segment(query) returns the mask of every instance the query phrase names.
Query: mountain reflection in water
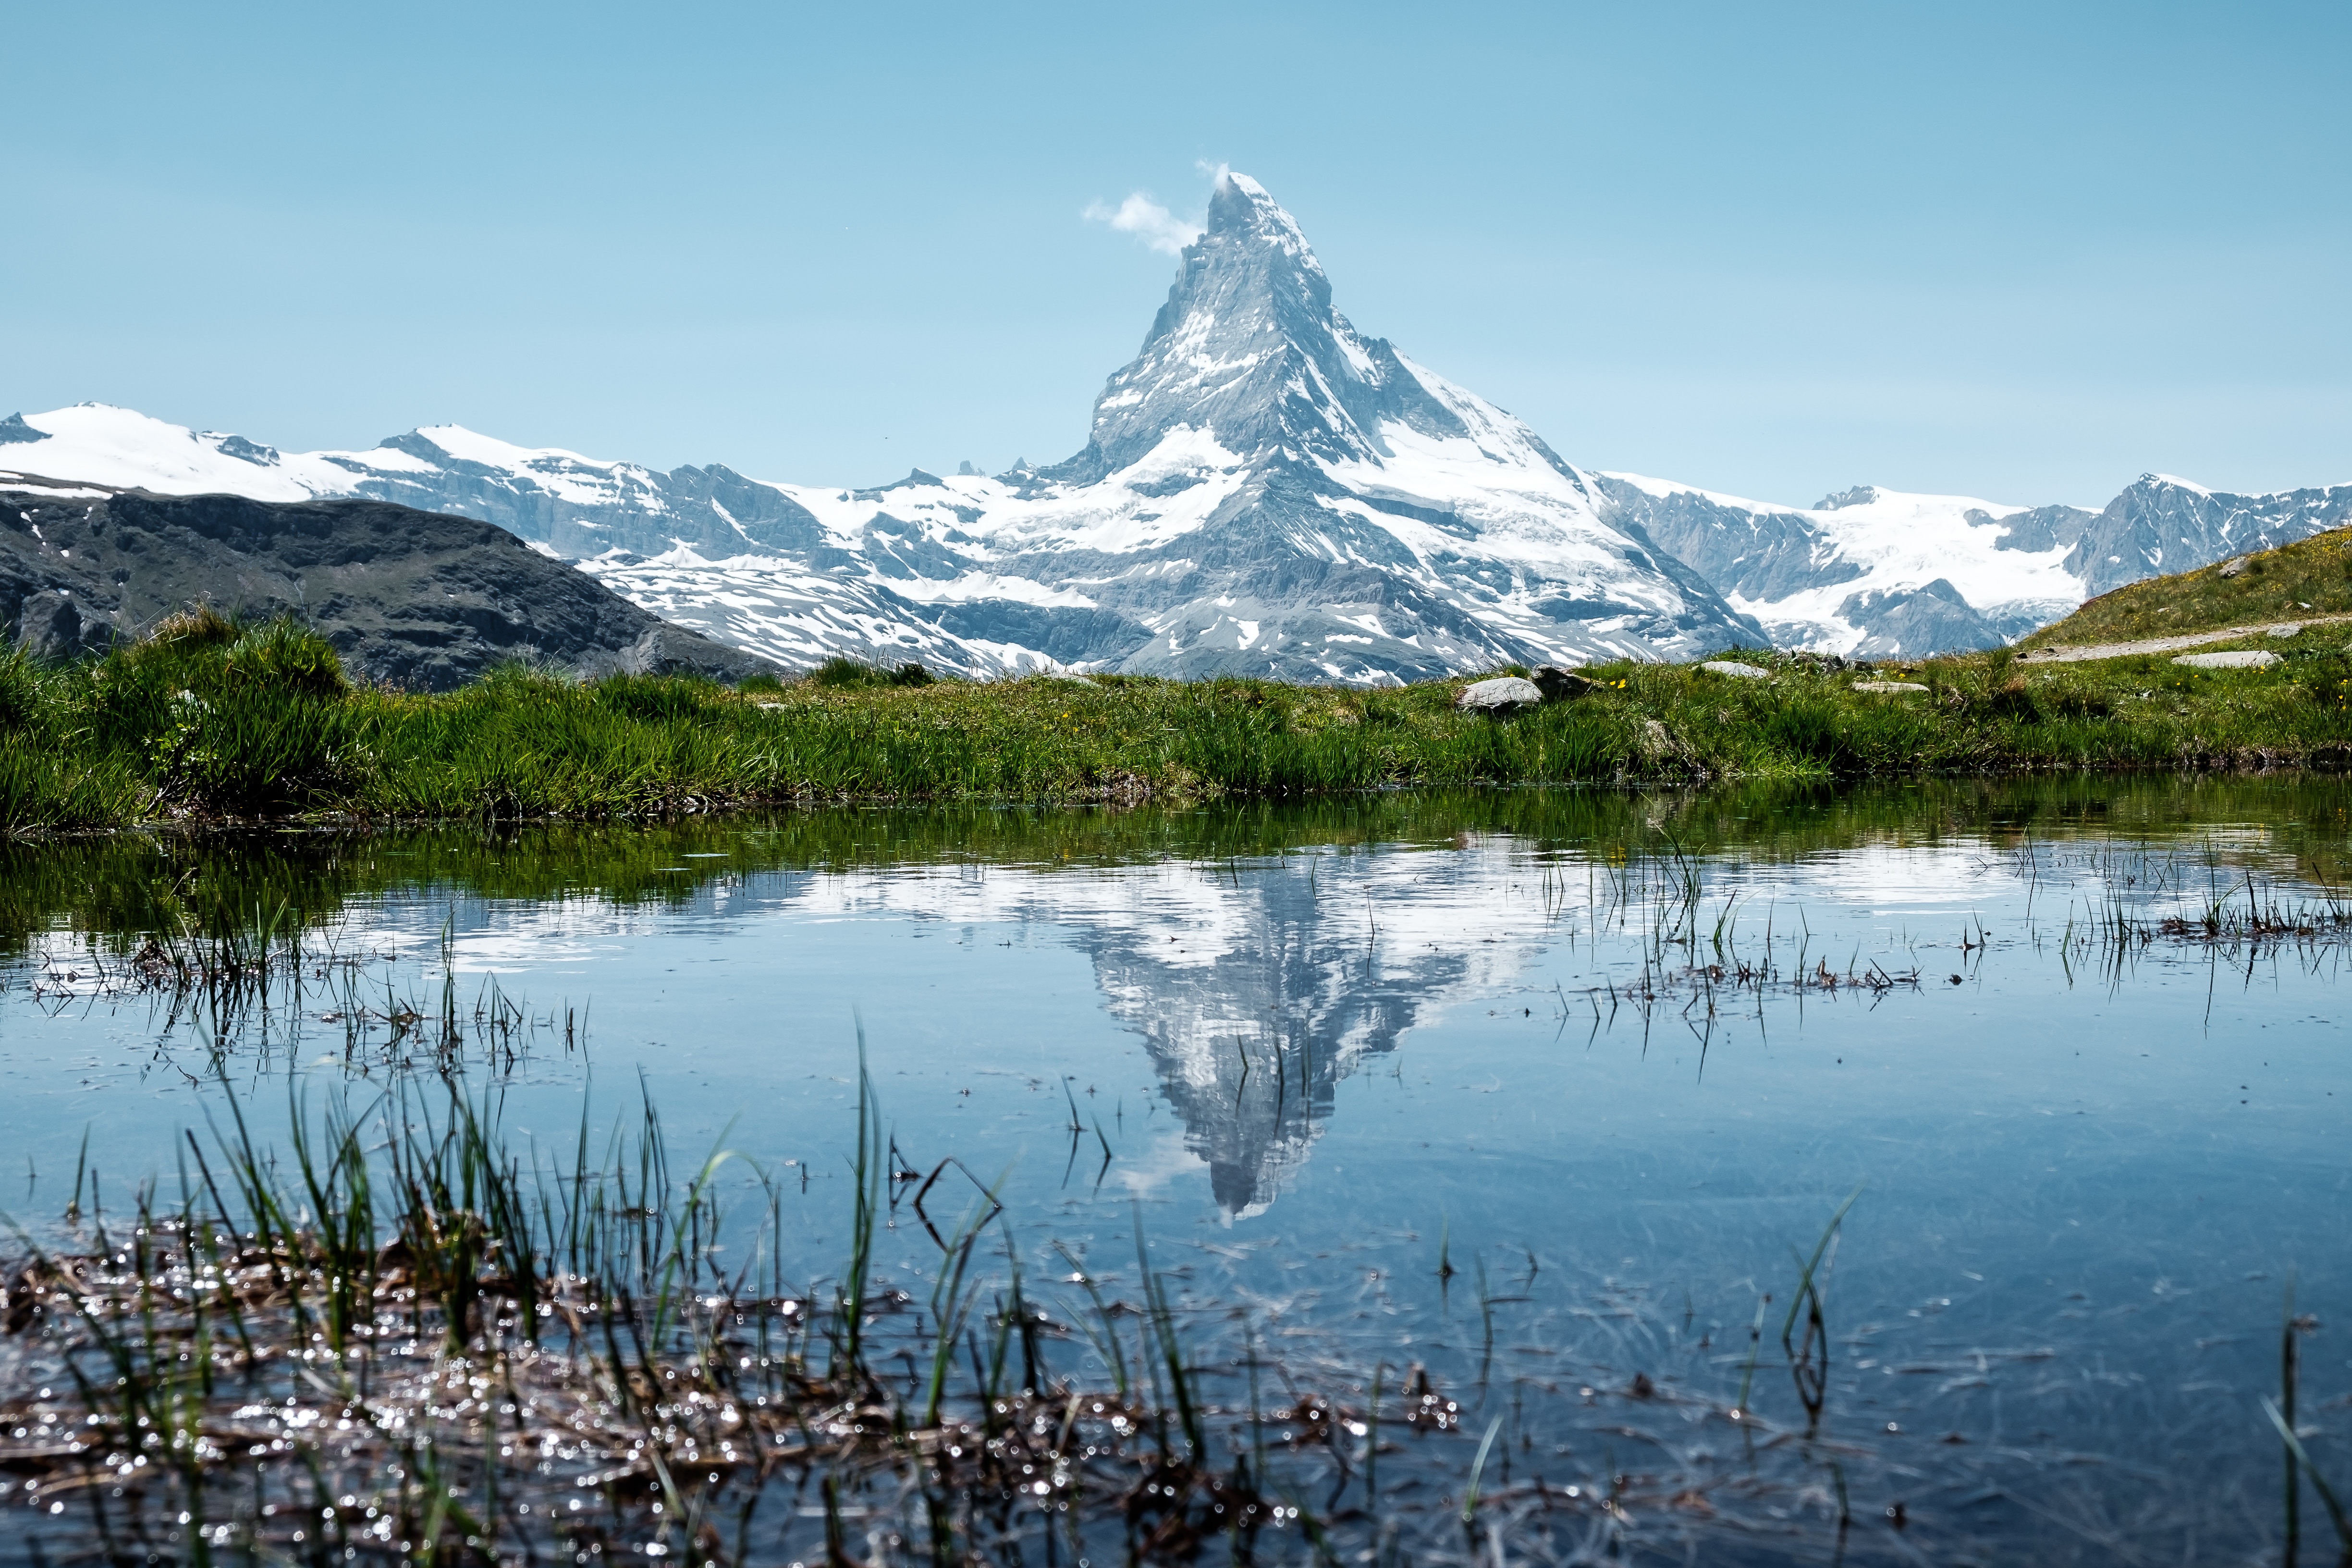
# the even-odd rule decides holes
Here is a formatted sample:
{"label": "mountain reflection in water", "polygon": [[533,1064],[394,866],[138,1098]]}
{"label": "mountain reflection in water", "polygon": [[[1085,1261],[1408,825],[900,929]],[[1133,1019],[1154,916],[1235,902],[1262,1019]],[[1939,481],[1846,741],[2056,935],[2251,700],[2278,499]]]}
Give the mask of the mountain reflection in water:
{"label": "mountain reflection in water", "polygon": [[[955,809],[799,813],[606,829],[562,825],[498,835],[442,831],[349,837],[328,834],[0,844],[0,950],[26,950],[68,927],[124,946],[133,932],[232,928],[275,906],[292,922],[325,927],[352,917],[412,946],[447,921],[460,969],[497,973],[593,956],[636,930],[730,926],[764,913],[801,921],[886,920],[1044,930],[1089,962],[1103,1008],[1140,1040],[1218,1208],[1229,1220],[1264,1212],[1304,1163],[1332,1114],[1339,1085],[1395,1050],[1422,1022],[1471,999],[1510,991],[1546,952],[1592,938],[1624,876],[1675,877],[1685,858],[1738,867],[1753,925],[1780,868],[1835,860],[1848,895],[1949,900],[1972,879],[2011,879],[1987,861],[2017,846],[2078,837],[2180,846],[2326,883],[2343,843],[2341,788],[2331,781],[2182,778],[1946,782],[1840,793],[1823,786],[1763,785],[1661,795],[1596,791],[1435,792],[1169,811]],[[1565,1022],[1567,994],[1520,1003]],[[2249,789],[2259,791],[2260,829],[2244,825]],[[1923,880],[1916,889],[1874,887],[1884,875]]]}
{"label": "mountain reflection in water", "polygon": [[[1654,1484],[1645,1540],[1682,1542],[1671,1500],[1695,1497],[1790,1542],[1706,1554],[1705,1561],[2200,1561],[2217,1538],[2275,1561],[2279,1445],[2256,1400],[2279,1391],[2282,1296],[2333,1323],[2352,1300],[2344,1152],[2352,1101],[2337,971],[2348,926],[2346,792],[2326,778],[2084,778],[1885,787],[1422,794],[1197,809],[828,811],[646,826],[0,843],[0,1142],[12,1155],[11,1211],[52,1216],[103,1170],[108,1207],[235,1096],[383,1104],[433,1074],[384,1071],[383,1029],[352,1053],[326,951],[363,953],[379,1017],[402,997],[513,998],[548,1020],[514,1063],[465,1068],[521,1148],[546,1152],[656,1106],[680,1150],[727,1149],[738,1202],[777,1206],[776,1277],[822,1285],[843,1267],[862,1034],[896,1173],[877,1268],[919,1295],[947,1251],[925,1228],[981,1198],[956,1176],[919,1216],[906,1204],[950,1157],[1002,1205],[987,1243],[1046,1290],[1080,1268],[1132,1301],[1140,1256],[1178,1282],[1187,1334],[1227,1374],[1278,1346],[1284,1371],[1357,1403],[1417,1366],[1469,1415],[1454,1448],[1415,1438],[1395,1451],[1423,1499],[1458,1493],[1486,1422],[1526,1420],[1497,1453],[1559,1485]],[[251,932],[303,931],[308,989],[236,1019],[207,996],[177,1016],[94,981],[157,934]],[[1818,1449],[1779,1338],[1798,1269],[1819,1245],[1831,1346]],[[2325,1474],[2348,1466],[2343,1349],[2313,1340],[2299,1419]],[[1832,1247],[1822,1226],[1860,1189]]]}
{"label": "mountain reflection in water", "polygon": [[1262,1211],[1307,1154],[1341,1081],[1395,1047],[1423,1016],[1503,984],[1557,935],[1524,905],[1489,907],[1483,897],[1517,852],[1507,839],[1484,843],[1466,835],[1434,847],[1352,845],[1275,855],[1240,875],[1220,862],[1178,861],[1102,868],[1003,867],[814,880],[780,897],[779,906],[814,919],[898,916],[967,927],[1003,924],[1049,927],[1089,959],[1108,1014],[1139,1037],[1222,1211],[1235,1218]]}

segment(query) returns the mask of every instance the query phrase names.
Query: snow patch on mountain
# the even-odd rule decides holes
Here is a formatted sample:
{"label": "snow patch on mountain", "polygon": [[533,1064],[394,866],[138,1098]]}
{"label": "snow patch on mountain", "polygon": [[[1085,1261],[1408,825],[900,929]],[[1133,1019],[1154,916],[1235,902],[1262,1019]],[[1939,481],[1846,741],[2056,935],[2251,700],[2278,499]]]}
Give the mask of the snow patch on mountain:
{"label": "snow patch on mountain", "polygon": [[113,405],[88,403],[39,415],[17,416],[16,424],[37,435],[29,441],[18,434],[10,458],[29,472],[119,488],[141,488],[166,494],[228,492],[270,501],[297,501],[322,494],[348,493],[349,473],[336,462],[339,453],[285,454],[226,433],[195,431]]}
{"label": "snow patch on mountain", "polygon": [[1601,476],[1620,512],[1722,589],[1735,606],[1759,620],[1780,643],[1848,654],[1915,657],[1942,648],[1993,646],[2065,612],[2085,597],[2081,578],[2067,563],[2074,538],[2052,539],[2050,511],[2064,512],[2076,528],[2093,514],[2071,509],[2031,509],[1974,498],[1910,493],[1862,485],[1806,509],[1762,502],[1639,475],[1612,473]]}

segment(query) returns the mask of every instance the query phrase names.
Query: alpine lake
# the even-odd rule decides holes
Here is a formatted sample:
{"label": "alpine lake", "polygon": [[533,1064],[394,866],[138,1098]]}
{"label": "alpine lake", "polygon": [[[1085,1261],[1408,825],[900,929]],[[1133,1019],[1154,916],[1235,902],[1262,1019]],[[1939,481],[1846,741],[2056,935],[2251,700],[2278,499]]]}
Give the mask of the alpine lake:
{"label": "alpine lake", "polygon": [[[605,826],[68,839],[0,844],[0,1199],[12,1302],[0,1348],[0,1554],[16,1561],[480,1561],[1528,1563],[2324,1563],[2340,1550],[2329,1489],[2352,1496],[2352,1047],[2346,1023],[2352,790],[2326,775],[1933,781],[1901,786],[1410,793],[1181,808],[835,810]],[[647,1283],[619,1315],[479,1243],[467,1275],[552,1304],[469,1312],[420,1259],[485,1203],[441,1182],[461,1131],[530,1199],[559,1278],[593,1226]],[[367,1184],[373,1298],[333,1322],[278,1275],[348,1214]]]}

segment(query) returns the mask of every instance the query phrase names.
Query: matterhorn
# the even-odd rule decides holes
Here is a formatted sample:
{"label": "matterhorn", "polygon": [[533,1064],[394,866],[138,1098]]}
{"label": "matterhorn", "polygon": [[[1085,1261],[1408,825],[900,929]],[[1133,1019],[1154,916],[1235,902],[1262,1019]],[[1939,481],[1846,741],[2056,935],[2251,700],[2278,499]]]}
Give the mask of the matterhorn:
{"label": "matterhorn", "polygon": [[643,608],[794,668],[836,655],[982,677],[1040,668],[1390,684],[1520,663],[1680,658],[1765,642],[1878,657],[1999,645],[2120,584],[2352,522],[2352,485],[2240,497],[2149,474],[2098,510],[1853,486],[1805,508],[1747,500],[1672,481],[1570,466],[1521,421],[1352,326],[1297,222],[1253,179],[1224,173],[1137,356],[1104,384],[1083,450],[1054,466],[907,477],[868,489],[755,479],[719,464],[670,470],[513,445],[457,426],[424,426],[362,450],[294,453],[95,403],[0,420],[0,470],[171,494],[225,491],[272,501],[359,496],[488,521],[589,573]]}

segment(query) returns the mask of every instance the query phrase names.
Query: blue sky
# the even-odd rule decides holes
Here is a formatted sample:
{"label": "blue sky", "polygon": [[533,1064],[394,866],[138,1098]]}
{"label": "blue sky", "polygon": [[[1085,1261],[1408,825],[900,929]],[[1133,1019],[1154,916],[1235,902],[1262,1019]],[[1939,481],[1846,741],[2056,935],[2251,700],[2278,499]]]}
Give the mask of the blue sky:
{"label": "blue sky", "polygon": [[1798,503],[1858,481],[2020,501],[2100,502],[2145,468],[2242,489],[2352,481],[2352,5],[47,5],[5,0],[11,89],[0,100],[12,239],[0,261],[0,414],[95,398],[290,447],[362,446],[416,425],[454,420],[509,439],[656,464],[721,461],[757,477],[860,484],[969,459],[990,470],[1075,451],[1102,379],[1132,355],[1173,274],[1171,258],[1083,214],[1141,190],[1179,214],[1199,212],[1216,163],[1254,174],[1300,219],[1356,324],[1523,416],[1567,458]]}

